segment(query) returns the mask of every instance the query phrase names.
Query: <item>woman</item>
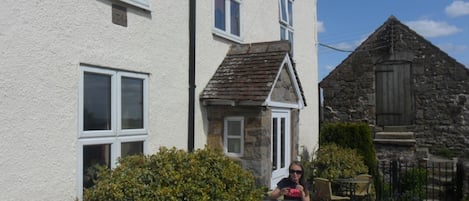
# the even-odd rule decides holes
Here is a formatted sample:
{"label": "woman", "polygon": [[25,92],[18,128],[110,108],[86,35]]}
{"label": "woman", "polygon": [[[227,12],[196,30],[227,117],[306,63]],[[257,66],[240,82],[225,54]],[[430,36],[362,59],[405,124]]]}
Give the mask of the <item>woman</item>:
{"label": "woman", "polygon": [[270,199],[276,199],[283,195],[285,200],[289,200],[308,201],[310,200],[308,190],[306,184],[306,180],[304,176],[304,169],[302,164],[299,161],[295,161],[290,164],[289,169],[289,178],[284,178],[279,182],[277,183],[277,187],[272,191],[270,195]]}

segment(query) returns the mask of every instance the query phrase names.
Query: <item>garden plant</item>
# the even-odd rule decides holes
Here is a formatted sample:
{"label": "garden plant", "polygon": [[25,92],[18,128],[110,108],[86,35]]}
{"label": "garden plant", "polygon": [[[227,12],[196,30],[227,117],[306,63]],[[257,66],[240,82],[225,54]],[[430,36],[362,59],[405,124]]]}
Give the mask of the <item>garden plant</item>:
{"label": "garden plant", "polygon": [[188,152],[174,148],[161,148],[158,153],[146,156],[131,156],[120,159],[119,164],[115,169],[110,170],[102,166],[99,171],[93,187],[85,189],[84,194],[84,200],[91,201],[114,200],[112,201],[127,200],[154,201],[162,200],[166,201],[187,200],[209,201],[210,200],[257,201],[262,199],[264,188],[255,185],[253,174],[245,170],[237,163],[224,155],[221,151],[213,150],[207,148],[197,150],[193,152]]}

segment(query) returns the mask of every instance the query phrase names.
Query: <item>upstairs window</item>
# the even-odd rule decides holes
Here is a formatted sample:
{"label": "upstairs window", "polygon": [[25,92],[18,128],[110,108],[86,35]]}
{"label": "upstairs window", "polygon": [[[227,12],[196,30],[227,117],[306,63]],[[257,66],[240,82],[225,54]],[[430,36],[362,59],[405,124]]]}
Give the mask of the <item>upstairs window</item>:
{"label": "upstairs window", "polygon": [[231,40],[240,41],[241,27],[240,14],[241,0],[214,0],[214,25],[213,32],[218,35],[227,38]]}
{"label": "upstairs window", "polygon": [[224,146],[225,154],[230,155],[237,156],[241,156],[243,153],[244,145],[244,122],[243,117],[226,117],[224,123]]}
{"label": "upstairs window", "polygon": [[280,39],[282,40],[286,40],[290,41],[290,44],[293,45],[294,34],[293,23],[293,0],[279,0],[279,4],[280,32]]}

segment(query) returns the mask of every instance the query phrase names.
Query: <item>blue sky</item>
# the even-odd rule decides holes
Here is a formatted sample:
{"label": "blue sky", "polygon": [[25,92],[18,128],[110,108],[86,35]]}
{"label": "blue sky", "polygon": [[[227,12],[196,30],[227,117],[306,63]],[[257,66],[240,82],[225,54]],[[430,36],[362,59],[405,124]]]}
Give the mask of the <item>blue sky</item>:
{"label": "blue sky", "polygon": [[[352,51],[392,15],[448,54],[459,62],[469,68],[469,0],[367,0],[318,0],[318,37],[319,43],[334,47],[343,50]],[[318,47],[319,67],[319,81],[321,81],[328,73],[345,59],[351,52],[341,52],[320,46]]]}

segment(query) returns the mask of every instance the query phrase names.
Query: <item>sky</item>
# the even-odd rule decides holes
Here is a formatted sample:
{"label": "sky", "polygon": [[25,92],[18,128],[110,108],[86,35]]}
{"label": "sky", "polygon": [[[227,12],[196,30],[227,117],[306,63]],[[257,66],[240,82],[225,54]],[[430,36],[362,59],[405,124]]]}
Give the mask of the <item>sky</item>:
{"label": "sky", "polygon": [[318,40],[320,44],[323,44],[343,51],[334,50],[320,45],[318,47],[319,81],[329,74],[329,72],[342,62],[351,52],[356,48],[391,16],[395,16],[400,21],[405,24],[460,63],[469,68],[469,0],[353,0],[318,0],[317,4],[318,14]]}

